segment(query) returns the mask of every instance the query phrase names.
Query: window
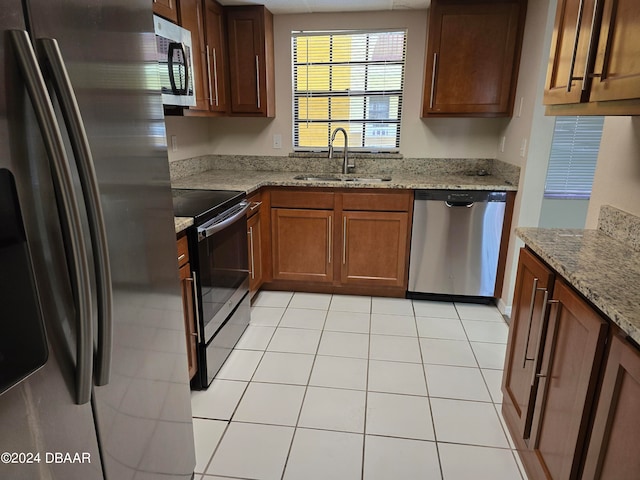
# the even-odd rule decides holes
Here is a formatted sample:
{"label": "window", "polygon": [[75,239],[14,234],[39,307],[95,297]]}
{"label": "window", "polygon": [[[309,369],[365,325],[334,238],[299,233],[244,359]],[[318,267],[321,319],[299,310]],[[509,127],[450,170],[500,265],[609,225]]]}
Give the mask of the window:
{"label": "window", "polygon": [[568,117],[557,117],[554,132],[544,194],[544,198],[586,199],[590,198],[592,186],[602,133],[604,117],[598,116],[570,116]]}
{"label": "window", "polygon": [[[293,124],[294,150],[315,150],[328,148],[331,133],[340,126],[348,132],[350,148],[368,151],[397,151],[399,147],[406,40],[406,31],[340,31],[336,32],[293,32],[292,37],[293,69]],[[344,143],[341,135],[336,138],[335,145],[341,147]]]}

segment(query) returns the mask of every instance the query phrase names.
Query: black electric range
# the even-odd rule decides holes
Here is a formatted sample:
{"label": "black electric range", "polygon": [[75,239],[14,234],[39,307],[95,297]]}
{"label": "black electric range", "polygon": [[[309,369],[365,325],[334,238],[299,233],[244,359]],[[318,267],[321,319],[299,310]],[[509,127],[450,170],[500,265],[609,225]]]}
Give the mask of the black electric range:
{"label": "black electric range", "polygon": [[195,226],[200,225],[232,206],[240,203],[246,196],[245,192],[241,191],[213,190],[181,189],[172,189],[174,215],[180,217],[193,217]]}
{"label": "black electric range", "polygon": [[249,267],[247,241],[247,224],[246,213],[249,207],[245,192],[239,191],[173,189],[174,215],[194,218],[194,225],[186,230],[189,247],[189,255],[197,316],[198,370],[191,383],[193,389],[204,389],[208,387],[244,331],[250,320],[249,289]]}

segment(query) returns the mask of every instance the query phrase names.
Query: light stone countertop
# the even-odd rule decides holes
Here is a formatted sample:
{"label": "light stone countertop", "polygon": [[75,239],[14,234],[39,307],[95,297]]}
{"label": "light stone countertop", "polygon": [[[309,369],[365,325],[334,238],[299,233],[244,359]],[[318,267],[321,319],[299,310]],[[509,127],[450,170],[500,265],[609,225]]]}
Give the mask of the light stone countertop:
{"label": "light stone countertop", "polygon": [[211,170],[201,173],[173,180],[172,188],[224,190],[238,190],[250,193],[264,186],[307,187],[356,188],[409,189],[435,189],[517,191],[517,186],[506,182],[500,177],[492,175],[482,176],[470,176],[462,174],[430,174],[408,173],[392,173],[388,175],[380,175],[360,173],[346,175],[338,174],[316,173],[317,176],[357,177],[391,177],[391,181],[377,182],[309,181],[293,179],[301,172],[281,172],[238,170]]}
{"label": "light stone countertop", "polygon": [[640,252],[635,250],[628,244],[620,242],[598,230],[581,230],[518,228],[515,233],[524,241],[527,246],[563,277],[577,290],[608,317],[636,342],[640,344]]}
{"label": "light stone countertop", "polygon": [[194,224],[194,219],[191,217],[174,217],[175,230],[176,234],[177,234],[183,231],[190,226]]}

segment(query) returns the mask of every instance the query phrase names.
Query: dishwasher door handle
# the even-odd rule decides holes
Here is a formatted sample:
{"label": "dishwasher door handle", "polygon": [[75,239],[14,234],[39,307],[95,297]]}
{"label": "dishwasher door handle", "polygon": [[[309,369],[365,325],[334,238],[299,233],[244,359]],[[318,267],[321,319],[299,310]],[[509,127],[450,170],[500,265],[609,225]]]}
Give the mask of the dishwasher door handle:
{"label": "dishwasher door handle", "polygon": [[474,206],[475,202],[454,202],[444,201],[445,205],[449,208],[462,207],[470,208]]}

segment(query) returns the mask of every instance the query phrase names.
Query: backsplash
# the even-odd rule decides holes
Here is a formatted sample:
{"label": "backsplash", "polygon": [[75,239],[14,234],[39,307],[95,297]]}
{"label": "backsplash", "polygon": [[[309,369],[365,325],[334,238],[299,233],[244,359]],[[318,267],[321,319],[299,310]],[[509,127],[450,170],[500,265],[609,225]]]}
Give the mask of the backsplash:
{"label": "backsplash", "polygon": [[[458,159],[403,158],[397,155],[393,156],[362,155],[354,154],[349,157],[354,160],[356,167],[355,172],[359,174],[384,175],[397,173],[431,175],[498,175],[513,185],[518,185],[520,171],[519,167],[494,159]],[[209,155],[183,160],[170,162],[171,179],[175,180],[211,170],[240,170],[282,172],[328,173],[340,173],[342,166],[342,158],[329,159],[316,154],[315,156],[293,156],[285,157],[279,156]],[[340,157],[339,153],[335,156]]]}
{"label": "backsplash", "polygon": [[628,245],[635,250],[640,251],[640,217],[631,214],[618,209],[609,205],[603,205],[600,211],[598,223],[598,230],[615,239]]}

